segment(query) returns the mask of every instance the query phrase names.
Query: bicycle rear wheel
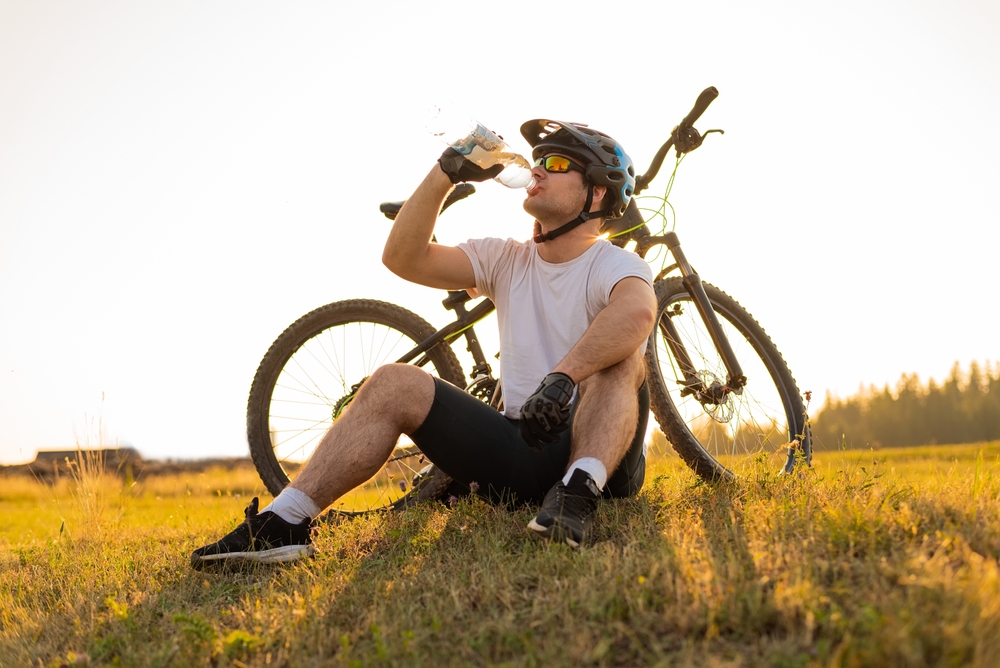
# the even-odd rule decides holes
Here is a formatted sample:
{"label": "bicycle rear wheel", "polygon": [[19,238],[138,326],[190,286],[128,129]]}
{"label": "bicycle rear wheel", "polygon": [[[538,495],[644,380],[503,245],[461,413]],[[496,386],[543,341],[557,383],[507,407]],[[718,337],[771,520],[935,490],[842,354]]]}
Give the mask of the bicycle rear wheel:
{"label": "bicycle rear wheel", "polygon": [[[379,366],[397,361],[436,331],[421,317],[399,306],[375,300],[347,300],[324,305],[295,321],[275,340],[258,367],[249,396],[247,416],[247,435],[252,459],[270,494],[277,495],[314,450],[325,432],[348,405],[361,385]],[[343,514],[357,514],[397,504],[408,493],[417,473],[426,465],[418,448],[403,436],[385,466],[367,482],[337,500],[332,509]],[[411,362],[431,373],[462,388],[465,377],[451,346],[441,343]]]}
{"label": "bicycle rear wheel", "polygon": [[752,459],[766,458],[770,466],[790,472],[801,456],[807,464],[811,455],[811,440],[807,429],[803,403],[794,379],[780,353],[754,318],[731,297],[711,284],[704,283],[705,290],[747,379],[741,393],[731,392],[718,404],[685,389],[684,376],[669,344],[665,318],[669,319],[701,380],[707,385],[727,382],[726,368],[691,297],[680,278],[672,277],[655,283],[658,304],[657,325],[651,335],[646,355],[650,381],[651,408],[668,441],[687,464],[701,477],[707,479],[731,479],[742,472]]}

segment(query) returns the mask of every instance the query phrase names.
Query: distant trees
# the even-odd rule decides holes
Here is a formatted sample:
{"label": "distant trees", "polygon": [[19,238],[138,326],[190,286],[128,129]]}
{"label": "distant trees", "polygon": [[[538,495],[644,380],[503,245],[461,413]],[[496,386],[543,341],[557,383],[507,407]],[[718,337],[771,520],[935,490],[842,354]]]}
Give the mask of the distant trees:
{"label": "distant trees", "polygon": [[825,405],[812,421],[812,431],[815,449],[834,449],[846,441],[847,447],[900,446],[965,443],[1000,439],[1000,363],[980,365],[973,361],[965,374],[956,362],[946,380],[940,386],[932,379],[923,385],[916,374],[904,374],[892,392],[887,384],[881,391],[872,386],[847,399],[832,398],[828,393]]}

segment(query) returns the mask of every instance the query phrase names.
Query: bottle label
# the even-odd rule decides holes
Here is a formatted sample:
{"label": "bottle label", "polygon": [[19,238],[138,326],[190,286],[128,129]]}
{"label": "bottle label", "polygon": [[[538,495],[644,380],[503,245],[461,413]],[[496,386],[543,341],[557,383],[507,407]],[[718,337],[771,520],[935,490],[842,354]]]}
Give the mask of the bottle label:
{"label": "bottle label", "polygon": [[450,145],[458,152],[467,156],[473,153],[474,148],[478,147],[488,153],[497,152],[502,151],[505,147],[503,140],[482,125],[478,124],[469,135],[454,142]]}
{"label": "bottle label", "polygon": [[505,147],[505,142],[496,135],[479,123],[472,133],[476,144],[486,151],[491,153],[502,151]]}

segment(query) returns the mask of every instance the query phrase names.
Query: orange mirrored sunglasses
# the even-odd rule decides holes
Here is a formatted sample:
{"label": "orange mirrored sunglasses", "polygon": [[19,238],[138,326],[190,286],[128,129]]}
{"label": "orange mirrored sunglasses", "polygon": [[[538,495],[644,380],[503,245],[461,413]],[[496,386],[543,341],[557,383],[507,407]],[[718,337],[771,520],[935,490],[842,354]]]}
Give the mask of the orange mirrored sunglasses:
{"label": "orange mirrored sunglasses", "polygon": [[575,162],[566,157],[558,155],[551,155],[535,160],[535,166],[542,166],[547,172],[554,173],[565,173],[572,170],[585,173],[585,169]]}

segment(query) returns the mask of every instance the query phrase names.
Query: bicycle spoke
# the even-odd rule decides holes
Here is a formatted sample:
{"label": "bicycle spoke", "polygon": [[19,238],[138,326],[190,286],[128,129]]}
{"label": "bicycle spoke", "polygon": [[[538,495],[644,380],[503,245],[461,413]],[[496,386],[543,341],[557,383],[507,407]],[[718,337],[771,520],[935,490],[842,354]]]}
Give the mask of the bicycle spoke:
{"label": "bicycle spoke", "polygon": [[311,422],[314,424],[320,424],[308,418],[298,417],[292,416],[276,415],[278,414],[272,416],[273,419],[278,420],[285,420],[295,422],[297,421],[302,422]]}
{"label": "bicycle spoke", "polygon": [[[298,367],[309,381],[309,382],[316,391],[315,396],[326,398],[324,393],[320,386],[312,377],[308,370],[304,368],[299,358],[294,360]],[[305,351],[311,355],[311,351],[307,350]]]}
{"label": "bicycle spoke", "polygon": [[297,436],[305,435],[315,431],[326,432],[326,427],[323,420],[318,422],[313,422],[312,426],[302,429],[278,429],[276,428],[271,430],[271,434],[283,434],[287,433],[292,434],[287,438],[273,445],[276,449],[286,444]]}
{"label": "bicycle spoke", "polygon": [[292,404],[298,406],[321,406],[325,408],[329,407],[329,403],[325,402],[317,402],[299,401],[287,399],[282,399],[274,401],[275,404]]}
{"label": "bicycle spoke", "polygon": [[[284,454],[279,458],[279,462],[288,462],[292,461],[297,462],[305,461],[311,455],[314,448],[313,444],[320,439],[325,431],[324,429],[323,432],[315,434],[308,440],[298,447]],[[292,455],[299,453],[305,454],[301,459],[292,459]],[[277,452],[277,447],[274,448]]]}

